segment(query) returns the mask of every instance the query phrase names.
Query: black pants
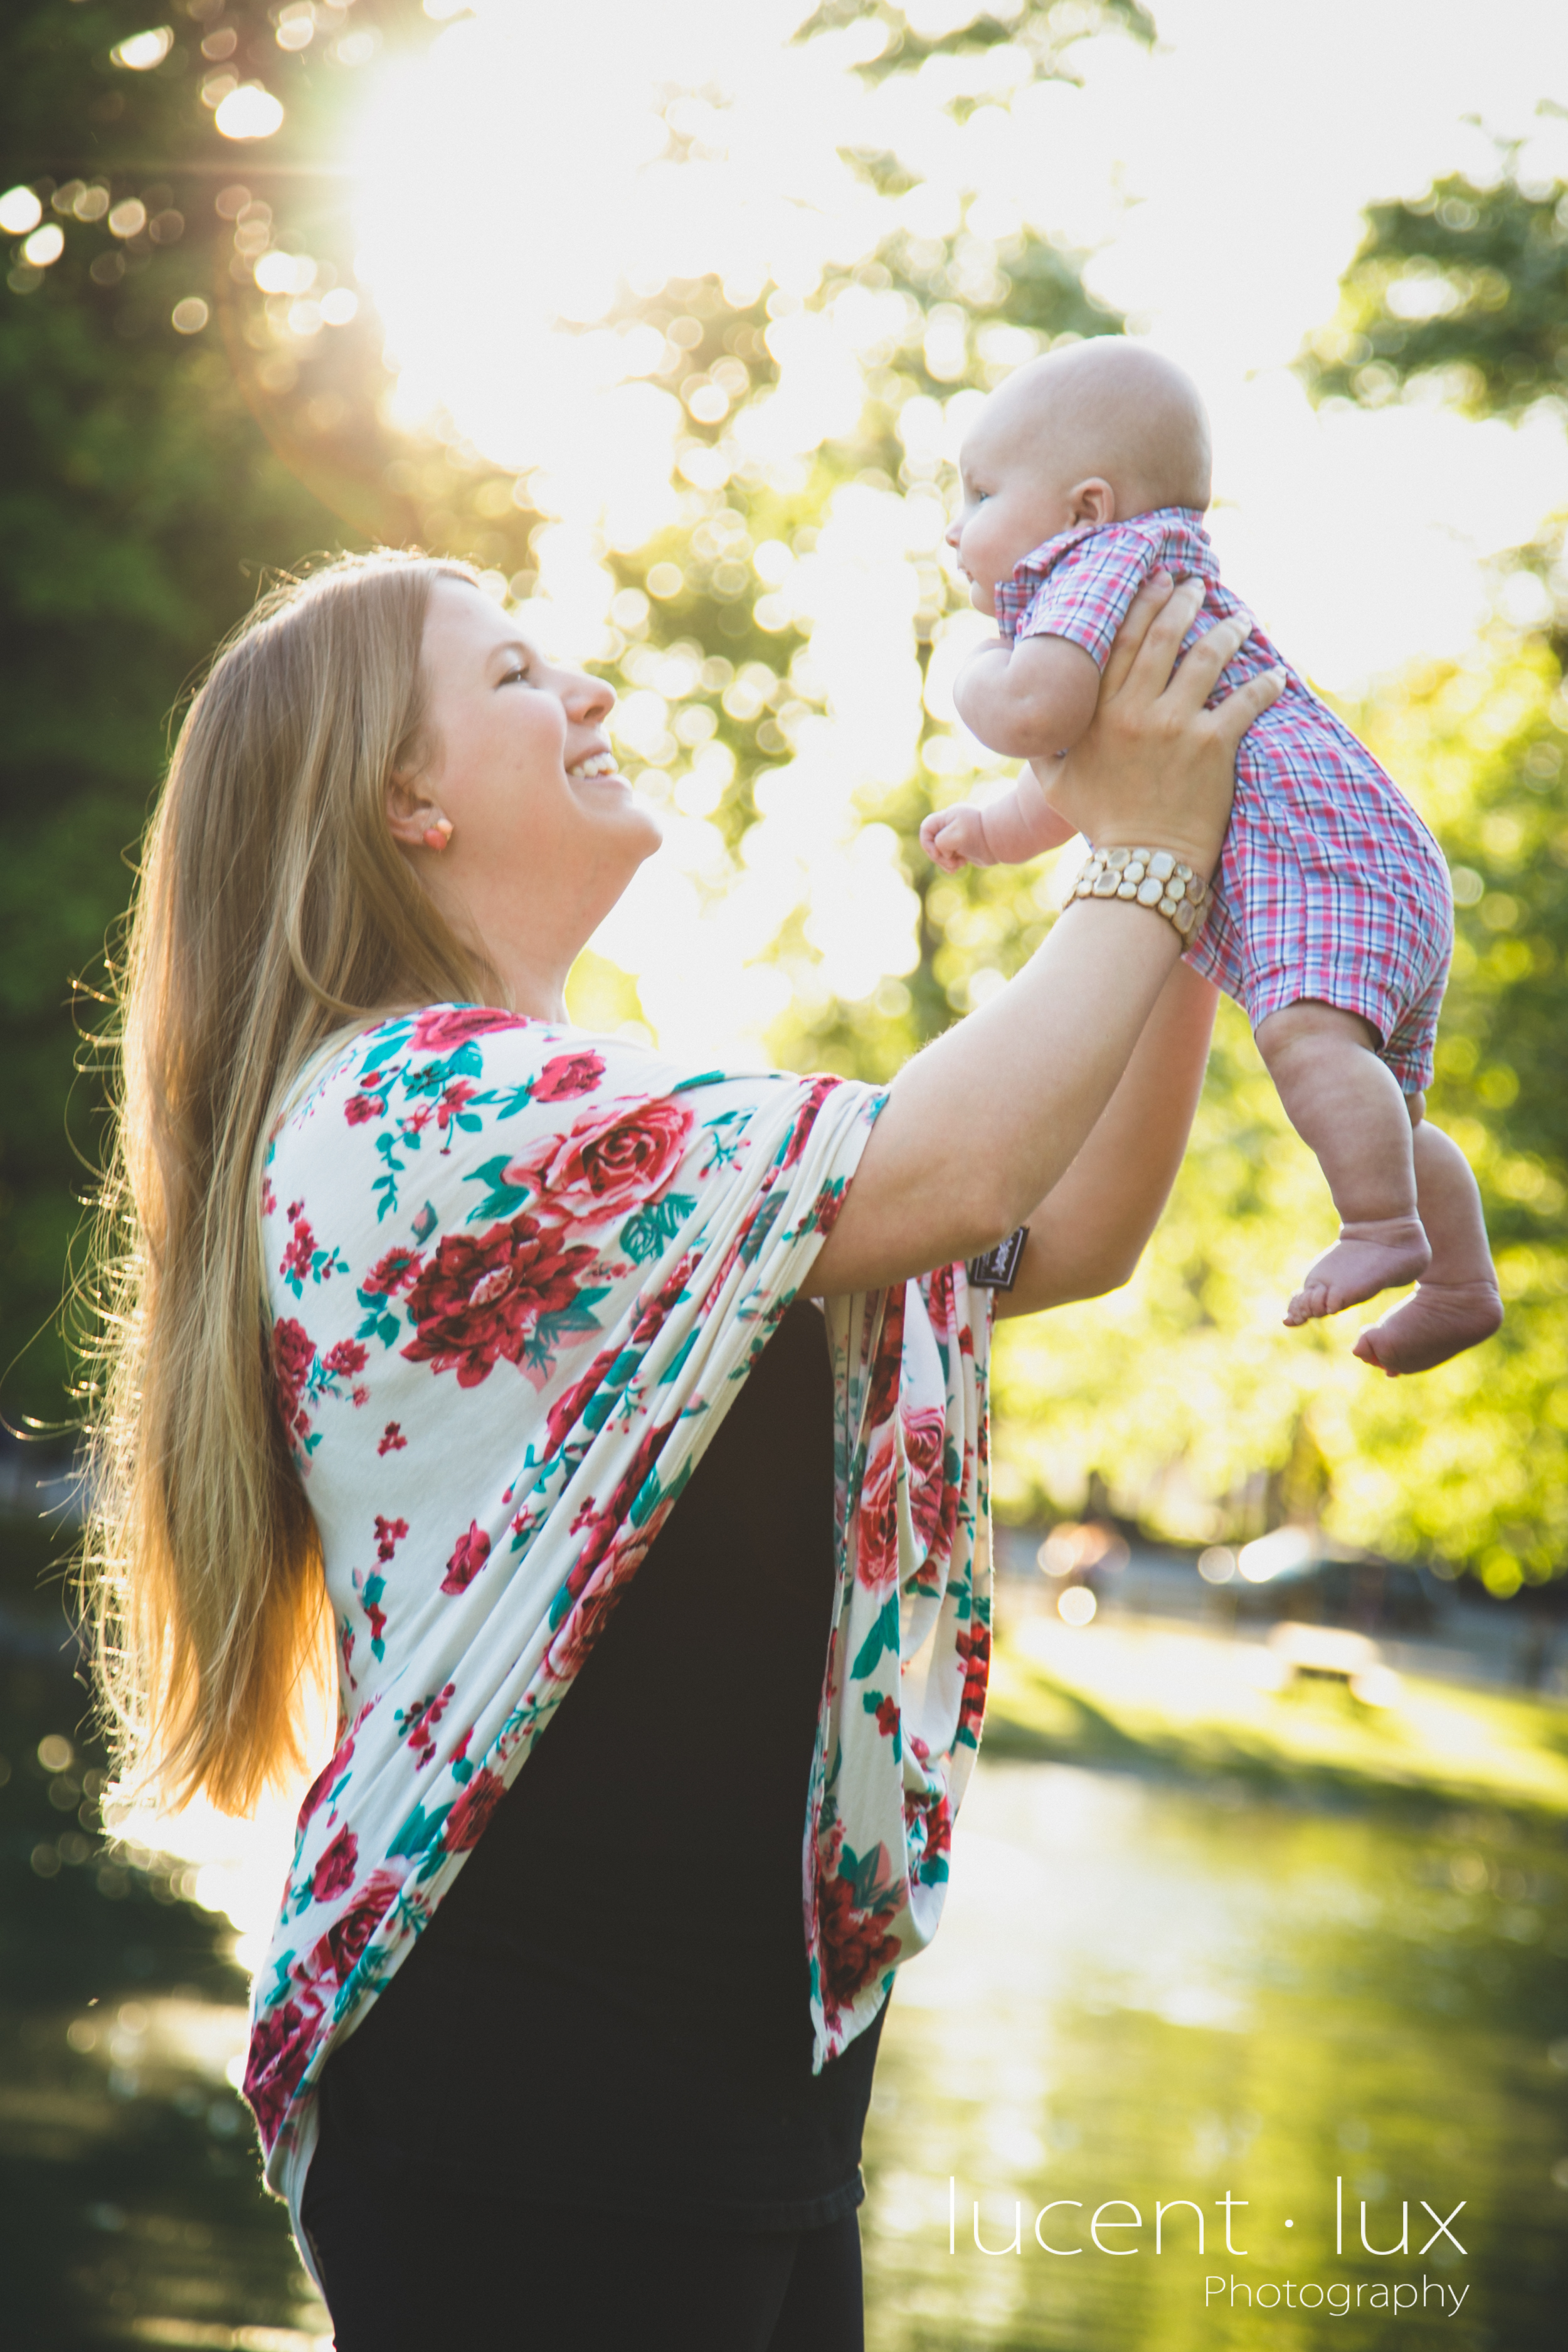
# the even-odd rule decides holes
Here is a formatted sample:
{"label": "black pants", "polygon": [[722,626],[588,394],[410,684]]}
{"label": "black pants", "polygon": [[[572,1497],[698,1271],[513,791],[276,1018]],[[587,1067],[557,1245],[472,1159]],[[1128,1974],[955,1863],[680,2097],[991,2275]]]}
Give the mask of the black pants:
{"label": "black pants", "polygon": [[733,2231],[692,2219],[671,2223],[457,2191],[412,2189],[358,2163],[340,2141],[320,2148],[308,2179],[302,2210],[333,2323],[336,2352],[864,2352],[858,2216],[798,2233]]}

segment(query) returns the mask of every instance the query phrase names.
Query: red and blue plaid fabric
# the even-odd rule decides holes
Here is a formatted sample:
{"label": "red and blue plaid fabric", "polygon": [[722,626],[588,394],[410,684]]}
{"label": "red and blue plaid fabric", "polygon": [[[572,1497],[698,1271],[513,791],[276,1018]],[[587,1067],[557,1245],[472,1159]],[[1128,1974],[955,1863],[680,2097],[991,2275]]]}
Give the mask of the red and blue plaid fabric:
{"label": "red and blue plaid fabric", "polygon": [[[1300,1000],[1321,1000],[1368,1020],[1379,1034],[1382,1056],[1408,1095],[1430,1084],[1436,1028],[1452,947],[1452,889],[1441,850],[1392,779],[1256,628],[1225,674],[1226,693],[1260,670],[1284,667],[1289,683],[1278,702],[1250,727],[1240,746],[1235,802],[1208,920],[1187,959],[1242,1006],[1255,1029],[1271,1013]],[[1204,581],[1205,601],[1183,650],[1223,617],[1251,614],[1221,581],[1212,546],[1196,511],[1170,507],[1089,531],[1064,532],[1029,553],[995,593],[998,622],[1005,636],[1058,635],[1084,647],[1102,670],[1118,630],[1142,582],[1158,567]]]}

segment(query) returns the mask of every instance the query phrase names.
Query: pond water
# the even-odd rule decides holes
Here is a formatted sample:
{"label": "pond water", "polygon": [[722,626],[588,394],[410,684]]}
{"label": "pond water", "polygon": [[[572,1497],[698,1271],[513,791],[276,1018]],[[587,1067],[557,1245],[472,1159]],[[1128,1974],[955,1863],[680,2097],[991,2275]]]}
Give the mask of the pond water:
{"label": "pond water", "polygon": [[983,2346],[1068,2352],[1182,2352],[1182,2347],[1487,2347],[1508,2352],[1561,2347],[1568,2300],[1568,1859],[1559,1830],[1532,1830],[1505,1815],[1296,1809],[1224,1783],[1185,1787],[1047,1764],[982,1763],[958,1827],[950,1910],[935,1945],[900,1977],[885,2035],[867,2153],[866,2244],[871,2352]]}
{"label": "pond water", "polygon": [[[973,2346],[1091,2352],[1437,2344],[1518,2352],[1560,2347],[1566,2306],[1568,1857],[1560,1832],[1500,1814],[1294,1807],[1240,1790],[989,1759],[979,1768],[958,1832],[950,1912],[935,1947],[901,1977],[886,2036],[867,2150],[866,2251],[870,2352],[952,2352]],[[96,1831],[82,1694],[58,1659],[58,1629],[8,1618],[0,1635],[0,2338],[53,2352],[121,2343],[308,2352],[328,2334],[275,2205],[263,2198],[249,2122],[230,2084],[243,2030],[244,1983],[227,1924],[188,1899],[193,1882],[107,1860]],[[1394,2248],[1409,2204],[1408,2253],[1362,2252],[1362,2200],[1372,2246]]]}

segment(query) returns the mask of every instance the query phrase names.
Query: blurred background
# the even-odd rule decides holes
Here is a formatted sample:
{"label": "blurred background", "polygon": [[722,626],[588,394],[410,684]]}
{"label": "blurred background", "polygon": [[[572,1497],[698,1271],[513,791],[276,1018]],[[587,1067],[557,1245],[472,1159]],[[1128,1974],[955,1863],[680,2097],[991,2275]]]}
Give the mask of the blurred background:
{"label": "blurred background", "polygon": [[[0,528],[5,852],[0,859],[0,2339],[60,2350],[112,2342],[306,2350],[328,2333],[259,2177],[237,2080],[247,1963],[272,1905],[288,1803],[244,1835],[205,1818],[105,1843],[101,1776],[61,1571],[72,1547],[70,1292],[103,1125],[95,1022],[171,729],[204,658],[270,574],[319,552],[388,541],[468,557],[552,646],[613,677],[625,768],[663,814],[667,842],[573,976],[574,1015],[685,1052],[878,1077],[1004,982],[1046,933],[1076,857],[944,878],[918,852],[920,818],[1005,773],[955,718],[949,682],[982,625],[943,561],[953,457],[983,390],[1033,353],[1088,334],[1147,334],[1194,372],[1214,414],[1220,561],[1272,635],[1393,768],[1449,857],[1458,939],[1431,1107],[1477,1169],[1510,1314],[1499,1339],[1421,1381],[1377,1381],[1340,1324],[1286,1333],[1279,1313],[1333,1214],[1232,1007],[1224,1007],[1196,1136],[1170,1211],[1136,1280],[1112,1299],[1006,1329],[997,1349],[998,1663],[984,1757],[961,1826],[948,1925],[895,1998],[868,2153],[870,2340],[879,2349],[1408,2341],[1531,2348],[1560,2340],[1568,2182],[1567,1561],[1568,811],[1568,26],[1553,0],[672,0],[486,1],[132,0],[11,0],[0,35]],[[1028,2216],[1048,2198],[1197,2199],[1220,2246],[1225,2194],[1247,2199],[1255,2234],[1227,2277],[1448,2281],[1458,2314],[1205,2307],[1196,2248],[1072,2263],[1028,2248]],[[1426,2263],[1352,2252],[1361,2199],[1373,2245],[1395,2242],[1399,2203],[1467,2211]]]}

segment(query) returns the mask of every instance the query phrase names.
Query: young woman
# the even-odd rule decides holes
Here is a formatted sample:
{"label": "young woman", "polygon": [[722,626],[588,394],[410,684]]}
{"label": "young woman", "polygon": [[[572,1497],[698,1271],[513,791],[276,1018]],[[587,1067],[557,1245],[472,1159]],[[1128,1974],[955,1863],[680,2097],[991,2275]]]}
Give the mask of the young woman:
{"label": "young woman", "polygon": [[[984,1390],[993,1299],[964,1262],[1029,1226],[1005,1313],[1099,1294],[1128,1278],[1178,1167],[1200,1084],[1214,1003],[1157,908],[1077,901],[1013,983],[909,1064],[889,1088],[691,1068],[568,1026],[562,992],[571,963],[659,837],[610,755],[606,685],[550,663],[461,567],[384,554],[342,562],[270,595],[220,654],[186,718],[146,850],[125,977],[122,1088],[100,1427],[100,1661],[130,1777],[239,1809],[298,1759],[302,1677],[336,1678],[338,1746],[307,1796],[271,1950],[256,1983],[247,2095],[343,2352],[443,2341],[615,2347],[666,2339],[690,2352],[837,2352],[861,2343],[858,2164],[878,2033],[895,1969],[935,1932],[952,1817],[977,1741],[990,1641]],[[1157,845],[1206,877],[1218,862],[1239,737],[1277,690],[1264,679],[1205,707],[1244,631],[1223,623],[1172,669],[1197,592],[1160,578],[1139,600],[1107,672],[1098,719],[1055,782],[1057,804],[1100,845]]]}

